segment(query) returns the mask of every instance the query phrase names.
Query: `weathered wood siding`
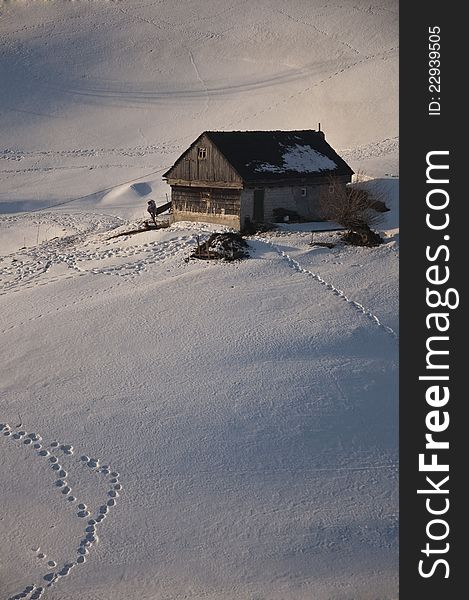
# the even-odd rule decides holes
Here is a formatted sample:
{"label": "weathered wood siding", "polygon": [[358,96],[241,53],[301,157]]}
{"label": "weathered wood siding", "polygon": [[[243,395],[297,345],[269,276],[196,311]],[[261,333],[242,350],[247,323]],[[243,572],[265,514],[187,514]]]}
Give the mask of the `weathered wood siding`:
{"label": "weathered wood siding", "polygon": [[[202,135],[193,145],[176,163],[169,172],[167,176],[168,183],[172,184],[176,183],[191,182],[192,185],[203,186],[212,183],[242,188],[242,181],[236,172],[216,147],[211,142],[206,135]],[[205,158],[200,157],[199,149],[205,149]]]}
{"label": "weathered wood siding", "polygon": [[241,190],[220,188],[183,186],[172,186],[171,199],[172,197],[172,209],[173,221],[189,220],[192,221],[218,223],[239,229],[240,225],[240,202]]}

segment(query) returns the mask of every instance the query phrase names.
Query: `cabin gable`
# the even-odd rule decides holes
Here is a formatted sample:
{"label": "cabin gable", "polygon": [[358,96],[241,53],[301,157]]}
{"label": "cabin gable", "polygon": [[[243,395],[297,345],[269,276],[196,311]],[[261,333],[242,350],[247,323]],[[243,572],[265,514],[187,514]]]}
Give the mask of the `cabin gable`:
{"label": "cabin gable", "polygon": [[164,176],[170,185],[186,185],[204,187],[208,186],[241,188],[243,184],[242,179],[234,168],[226,159],[214,143],[210,140],[208,136],[204,133],[182,154],[173,166]]}

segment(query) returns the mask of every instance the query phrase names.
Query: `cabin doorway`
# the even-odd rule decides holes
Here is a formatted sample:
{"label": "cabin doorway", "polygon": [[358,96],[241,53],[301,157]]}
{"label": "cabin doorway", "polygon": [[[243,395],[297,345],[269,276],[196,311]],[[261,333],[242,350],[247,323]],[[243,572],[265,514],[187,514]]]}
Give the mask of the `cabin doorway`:
{"label": "cabin doorway", "polygon": [[260,223],[264,222],[264,195],[265,189],[254,189],[253,210],[253,219],[254,223]]}

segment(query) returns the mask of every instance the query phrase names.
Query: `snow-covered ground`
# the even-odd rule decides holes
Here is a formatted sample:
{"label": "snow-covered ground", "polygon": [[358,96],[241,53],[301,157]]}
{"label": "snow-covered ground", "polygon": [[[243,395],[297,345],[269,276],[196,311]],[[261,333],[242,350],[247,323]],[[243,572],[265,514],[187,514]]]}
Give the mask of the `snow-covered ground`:
{"label": "snow-covered ground", "polygon": [[[0,9],[0,128],[0,333],[2,337],[0,385],[0,598],[63,600],[115,599],[390,600],[397,598],[397,370],[398,353],[397,4],[388,0],[327,2],[299,0],[142,2],[5,2]],[[251,258],[234,264],[186,260],[195,244],[217,227],[182,222],[165,229],[115,237],[142,221],[149,196],[162,204],[168,191],[160,175],[202,130],[316,128],[319,120],[328,140],[355,170],[363,169],[371,179],[363,183],[385,197],[391,209],[380,226],[386,243],[373,249],[343,246],[336,231],[314,232],[314,242],[337,242],[333,249],[309,245],[314,224],[289,225],[249,239]]]}

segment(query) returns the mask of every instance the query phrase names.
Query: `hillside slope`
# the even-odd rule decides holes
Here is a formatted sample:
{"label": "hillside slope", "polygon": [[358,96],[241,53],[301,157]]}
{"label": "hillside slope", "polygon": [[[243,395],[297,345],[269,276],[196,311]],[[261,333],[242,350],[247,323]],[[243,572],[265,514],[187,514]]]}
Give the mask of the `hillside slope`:
{"label": "hillside slope", "polygon": [[[0,597],[53,600],[133,599],[198,600],[395,600],[397,596],[398,501],[397,494],[398,244],[398,187],[397,172],[397,4],[392,2],[247,1],[123,1],[109,2],[3,3],[0,9],[0,80],[0,129],[0,457]],[[330,141],[356,170],[362,167],[375,179],[365,184],[380,191],[391,209],[381,227],[385,243],[375,249],[344,246],[337,232],[314,233],[314,241],[336,243],[332,249],[310,246],[312,224],[286,225],[281,230],[248,238],[250,259],[228,264],[187,259],[193,247],[215,227],[187,222],[135,235],[127,234],[143,217],[148,196],[162,202],[167,191],[160,174],[203,129],[316,128],[318,120]]]}

